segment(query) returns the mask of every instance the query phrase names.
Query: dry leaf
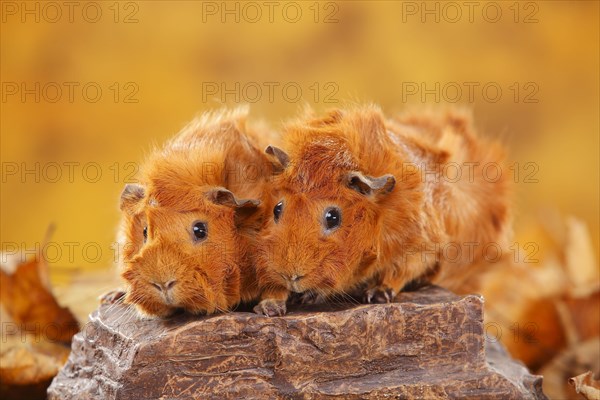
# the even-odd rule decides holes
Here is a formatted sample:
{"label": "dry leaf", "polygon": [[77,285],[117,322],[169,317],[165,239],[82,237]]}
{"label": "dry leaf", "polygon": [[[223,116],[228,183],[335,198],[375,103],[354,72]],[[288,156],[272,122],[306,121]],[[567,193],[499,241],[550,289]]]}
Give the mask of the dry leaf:
{"label": "dry leaf", "polygon": [[575,387],[575,391],[581,394],[588,400],[600,400],[600,381],[593,379],[593,373],[589,371],[585,373],[569,379],[569,383]]}
{"label": "dry leaf", "polygon": [[70,349],[64,345],[45,341],[36,342],[34,336],[29,335],[23,340],[18,337],[13,337],[6,342],[0,355],[0,376],[3,384],[25,385],[35,382],[41,382],[45,380],[52,379],[65,362],[69,354]]}
{"label": "dry leaf", "polygon": [[46,389],[67,359],[70,349],[65,345],[44,341],[37,342],[33,335],[27,335],[23,338],[18,334],[4,341],[0,355],[0,396],[5,399],[46,399]]}
{"label": "dry leaf", "polygon": [[543,387],[544,392],[550,399],[570,399],[574,400],[581,399],[573,390],[568,383],[569,378],[589,370],[600,371],[600,337],[596,337],[589,340],[567,348],[562,351],[540,370],[537,372],[544,376]]}
{"label": "dry leaf", "polygon": [[496,325],[489,331],[502,333],[501,339],[513,357],[521,360],[534,371],[544,376],[544,391],[550,398],[573,399],[577,396],[567,385],[568,378],[588,370],[597,370],[600,366],[597,361],[600,357],[600,283],[598,266],[590,236],[585,224],[574,218],[560,219],[556,213],[549,213],[542,218],[542,223],[528,231],[536,233],[522,243],[530,241],[539,244],[540,253],[535,256],[540,261],[536,263],[516,263],[511,261],[501,264],[481,276],[478,291],[486,297],[486,324]]}
{"label": "dry leaf", "polygon": [[17,266],[12,274],[0,269],[0,285],[2,289],[0,293],[0,302],[3,308],[10,318],[17,326],[18,330],[31,332],[38,335],[42,334],[49,340],[66,343],[70,343],[72,336],[80,330],[78,322],[68,308],[60,306],[47,286],[44,279],[45,274],[39,272],[47,269],[46,263],[37,259],[33,259]]}
{"label": "dry leaf", "polygon": [[592,242],[586,226],[583,222],[572,217],[567,219],[566,224],[568,236],[565,248],[565,268],[570,280],[570,284],[567,288],[570,294],[574,297],[584,297],[597,290],[599,286],[599,269],[596,261]]}
{"label": "dry leaf", "polygon": [[2,347],[0,353],[0,397],[4,399],[45,399],[47,387],[66,361],[70,351],[69,345],[72,337],[79,329],[78,322],[69,309],[59,305],[52,292],[49,279],[48,266],[44,259],[39,255],[29,261],[16,258],[5,260],[0,269],[0,321],[2,325]]}
{"label": "dry leaf", "polygon": [[563,322],[569,337],[569,343],[573,344],[599,335],[600,319],[600,289],[584,297],[573,297],[567,296],[561,301],[556,302],[557,309],[561,315]]}

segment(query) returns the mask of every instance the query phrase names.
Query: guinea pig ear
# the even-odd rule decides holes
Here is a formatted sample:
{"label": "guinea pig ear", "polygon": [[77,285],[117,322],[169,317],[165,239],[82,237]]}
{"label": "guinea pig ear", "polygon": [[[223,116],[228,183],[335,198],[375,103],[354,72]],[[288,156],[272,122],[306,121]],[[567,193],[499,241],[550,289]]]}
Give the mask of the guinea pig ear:
{"label": "guinea pig ear", "polygon": [[281,170],[285,169],[289,164],[290,160],[290,159],[287,153],[281,149],[277,147],[270,145],[265,149],[265,153],[273,158],[277,160],[281,167]]}
{"label": "guinea pig ear", "polygon": [[206,193],[207,198],[214,203],[227,206],[234,208],[255,208],[260,205],[260,201],[252,199],[237,199],[234,194],[230,191],[224,188],[216,188],[211,190]]}
{"label": "guinea pig ear", "polygon": [[395,179],[393,175],[387,174],[376,178],[364,175],[361,172],[353,171],[347,174],[347,185],[352,189],[364,195],[369,195],[373,193],[378,194],[386,194],[392,191],[395,186]]}
{"label": "guinea pig ear", "polygon": [[126,184],[121,194],[119,208],[123,211],[129,210],[133,206],[143,199],[145,192],[144,187],[138,184]]}

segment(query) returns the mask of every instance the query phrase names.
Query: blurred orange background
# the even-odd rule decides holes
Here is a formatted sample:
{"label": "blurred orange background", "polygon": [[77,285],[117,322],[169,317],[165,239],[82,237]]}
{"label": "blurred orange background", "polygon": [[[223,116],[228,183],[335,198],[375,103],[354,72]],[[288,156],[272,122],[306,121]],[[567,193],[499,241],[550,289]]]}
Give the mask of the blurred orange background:
{"label": "blurred orange background", "polygon": [[111,248],[118,219],[117,200],[123,185],[131,179],[144,154],[179,130],[196,113],[224,105],[251,104],[251,119],[265,119],[276,128],[307,102],[319,111],[342,104],[345,100],[377,102],[388,115],[412,106],[459,103],[473,108],[479,130],[507,142],[511,158],[517,189],[515,200],[517,240],[531,240],[541,210],[557,209],[560,213],[574,215],[587,222],[598,253],[599,210],[599,3],[595,1],[566,2],[482,2],[468,7],[462,2],[285,2],[281,3],[164,1],[114,2],[2,2],[1,34],[1,154],[2,160],[1,233],[4,252],[39,245],[50,222],[58,227],[46,251],[56,280],[72,269],[112,266],[114,256]]}
{"label": "blurred orange background", "polygon": [[[479,132],[505,141],[511,158],[509,171],[515,182],[515,248],[535,250],[524,255],[540,262],[528,263],[522,259],[490,275],[482,291],[486,296],[486,319],[493,324],[500,321],[505,333],[502,339],[513,355],[545,375],[545,391],[563,399],[565,379],[593,368],[590,364],[562,367],[574,347],[597,361],[598,269],[600,153],[600,3],[596,1],[448,2],[428,1],[285,2],[157,1],[87,2],[0,1],[1,151],[0,231],[4,263],[7,254],[33,255],[37,247],[48,261],[60,303],[68,305],[82,322],[97,305],[96,295],[118,285],[113,247],[119,215],[117,200],[125,183],[133,181],[139,164],[150,149],[173,135],[198,112],[249,103],[251,120],[265,120],[276,130],[307,103],[318,111],[343,105],[345,101],[373,101],[389,115],[410,108],[457,104],[472,108]],[[573,302],[574,320],[587,328],[569,341],[561,330],[570,331],[560,311]],[[540,327],[532,341],[511,339],[514,326],[530,327]],[[50,223],[57,227],[49,242],[44,246],[44,235]],[[577,346],[591,337],[596,353]],[[594,291],[579,290],[591,280]],[[540,368],[560,351],[552,363]]]}

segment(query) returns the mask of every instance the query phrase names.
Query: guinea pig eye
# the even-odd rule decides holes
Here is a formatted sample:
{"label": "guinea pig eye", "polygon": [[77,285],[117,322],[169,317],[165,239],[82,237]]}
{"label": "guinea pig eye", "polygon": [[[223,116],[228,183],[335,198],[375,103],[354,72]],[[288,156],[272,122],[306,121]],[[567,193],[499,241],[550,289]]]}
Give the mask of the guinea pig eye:
{"label": "guinea pig eye", "polygon": [[283,209],[283,201],[279,201],[281,202],[277,203],[273,210],[274,218],[275,222],[278,222],[279,219]]}
{"label": "guinea pig eye", "polygon": [[327,230],[331,230],[336,228],[340,225],[341,221],[341,212],[338,208],[334,207],[333,207],[326,209],[324,216],[324,223],[325,227]]}
{"label": "guinea pig eye", "polygon": [[193,226],[193,232],[194,236],[197,241],[204,240],[207,236],[208,235],[207,228],[207,224],[203,222],[196,222]]}
{"label": "guinea pig eye", "polygon": [[143,230],[143,234],[144,242],[146,242],[147,238],[147,227],[144,227]]}

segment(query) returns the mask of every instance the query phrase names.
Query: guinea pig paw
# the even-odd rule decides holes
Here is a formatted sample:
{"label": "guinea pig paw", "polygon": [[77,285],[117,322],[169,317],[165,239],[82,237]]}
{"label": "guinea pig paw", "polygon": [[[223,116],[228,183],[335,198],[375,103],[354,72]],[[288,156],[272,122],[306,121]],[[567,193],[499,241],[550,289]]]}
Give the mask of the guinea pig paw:
{"label": "guinea pig paw", "polygon": [[307,305],[320,304],[325,302],[325,297],[319,294],[312,292],[304,292],[302,293],[293,293],[288,300],[289,303],[295,305]]}
{"label": "guinea pig paw", "polygon": [[278,316],[282,316],[286,314],[286,302],[281,300],[264,299],[257,305],[253,309],[255,313],[263,315],[270,317]]}
{"label": "guinea pig paw", "polygon": [[113,304],[117,302],[119,302],[123,300],[126,293],[125,291],[117,289],[115,289],[102,294],[98,297],[98,299],[101,305],[109,304]]}
{"label": "guinea pig paw", "polygon": [[370,289],[365,292],[365,302],[373,304],[380,304],[391,303],[396,295],[396,291],[390,288],[382,286],[378,286]]}

